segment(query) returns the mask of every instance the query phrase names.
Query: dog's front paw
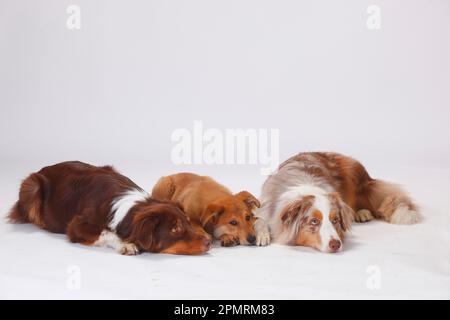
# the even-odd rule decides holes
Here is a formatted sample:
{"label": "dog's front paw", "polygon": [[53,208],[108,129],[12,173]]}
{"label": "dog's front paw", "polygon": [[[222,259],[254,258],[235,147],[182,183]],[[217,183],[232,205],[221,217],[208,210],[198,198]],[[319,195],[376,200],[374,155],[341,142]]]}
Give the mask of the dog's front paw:
{"label": "dog's front paw", "polygon": [[361,223],[367,222],[373,220],[374,218],[374,217],[370,211],[366,209],[362,209],[356,212],[355,221]]}
{"label": "dog's front paw", "polygon": [[256,237],[256,245],[259,246],[266,246],[270,244],[270,240],[271,240],[269,231],[268,230],[266,231],[257,232]]}
{"label": "dog's front paw", "polygon": [[269,228],[266,222],[262,218],[258,218],[255,223],[254,225],[256,233],[256,245],[259,246],[266,246],[270,244],[270,239],[271,241]]}
{"label": "dog's front paw", "polygon": [[231,235],[225,234],[220,237],[221,245],[225,247],[229,247],[239,245],[240,243],[239,238]]}
{"label": "dog's front paw", "polygon": [[135,245],[131,243],[124,243],[118,248],[118,252],[123,255],[135,255],[139,254],[139,250],[136,245]]}

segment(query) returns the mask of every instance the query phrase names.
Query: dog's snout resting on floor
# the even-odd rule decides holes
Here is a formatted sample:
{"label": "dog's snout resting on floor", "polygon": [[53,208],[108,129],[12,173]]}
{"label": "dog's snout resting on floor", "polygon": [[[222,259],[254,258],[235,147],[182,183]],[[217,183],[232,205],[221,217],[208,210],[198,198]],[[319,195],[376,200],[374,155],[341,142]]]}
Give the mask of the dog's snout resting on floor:
{"label": "dog's snout resting on floor", "polygon": [[[205,230],[215,238],[221,241],[222,246],[249,245],[264,245],[268,244],[270,236],[268,232],[259,232],[255,231],[255,226],[264,225],[263,220],[254,218],[253,211],[260,206],[259,202],[253,195],[246,191],[242,191],[238,193],[234,194],[225,187],[215,181],[211,178],[190,173],[180,173],[169,176],[162,177],[153,188],[152,193],[152,197],[156,199],[173,201],[180,205],[184,211],[191,219],[199,222]],[[257,228],[257,230],[263,230],[263,228]]]}
{"label": "dog's snout resting on floor", "polygon": [[129,179],[108,166],[98,167],[79,162],[65,162],[44,168],[26,178],[20,188],[19,199],[9,214],[9,220],[18,223],[32,223],[50,232],[66,234],[71,242],[95,246],[110,247],[124,255],[134,255],[142,251],[178,254],[202,254],[210,249],[211,241],[203,232],[193,227],[180,208],[169,202],[155,200]]}
{"label": "dog's snout resting on floor", "polygon": [[303,246],[309,246],[324,252],[339,252],[342,248],[345,232],[350,228],[352,221],[363,222],[378,219],[397,224],[412,224],[419,221],[419,214],[416,206],[405,192],[399,187],[391,183],[371,178],[363,166],[354,159],[335,153],[315,153],[300,153],[281,164],[278,171],[267,179],[262,188],[261,201],[261,208],[257,210],[256,215],[265,219],[269,224],[274,241],[283,244]]}

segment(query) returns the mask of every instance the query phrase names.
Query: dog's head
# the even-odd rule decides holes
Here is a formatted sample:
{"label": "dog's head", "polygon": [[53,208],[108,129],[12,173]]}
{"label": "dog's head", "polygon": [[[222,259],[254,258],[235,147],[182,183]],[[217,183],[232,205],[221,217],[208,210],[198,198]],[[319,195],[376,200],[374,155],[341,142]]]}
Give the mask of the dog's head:
{"label": "dog's head", "polygon": [[291,202],[283,208],[280,216],[281,222],[281,228],[287,243],[293,245],[312,247],[323,252],[333,253],[342,250],[342,246],[344,238],[345,232],[349,229],[354,217],[353,210],[346,204],[345,204],[337,193],[328,193],[330,194],[310,195],[305,195]]}
{"label": "dog's head", "polygon": [[136,211],[130,224],[131,232],[128,240],[136,244],[140,250],[145,251],[158,253],[185,254],[191,255],[202,254],[208,251],[211,246],[211,240],[208,235],[193,226],[180,208],[170,203],[146,203],[135,206]]}
{"label": "dog's head", "polygon": [[260,207],[260,203],[253,195],[246,191],[243,191],[236,194],[223,197],[216,200],[208,205],[203,213],[202,222],[205,228],[209,233],[213,234],[215,238],[222,240],[222,245],[229,246],[241,244],[244,245],[251,245],[255,244],[256,238],[254,226],[255,218],[252,211]]}

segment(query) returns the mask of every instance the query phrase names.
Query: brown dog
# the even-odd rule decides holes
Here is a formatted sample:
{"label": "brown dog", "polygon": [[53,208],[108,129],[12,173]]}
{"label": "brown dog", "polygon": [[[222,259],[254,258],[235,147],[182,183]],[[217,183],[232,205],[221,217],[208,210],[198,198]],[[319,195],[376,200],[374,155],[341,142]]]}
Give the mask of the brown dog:
{"label": "brown dog", "polygon": [[142,251],[177,254],[202,254],[210,249],[211,239],[196,227],[191,225],[182,210],[171,202],[154,200],[132,181],[109,166],[99,167],[79,162],[65,162],[43,168],[38,172],[32,174],[23,181],[19,194],[19,199],[9,214],[10,221],[18,223],[32,223],[50,232],[67,234],[70,241],[87,245],[113,248],[121,254],[134,255]]}
{"label": "brown dog", "polygon": [[257,244],[257,239],[254,226],[256,219],[253,214],[253,210],[260,207],[260,203],[253,195],[246,191],[242,191],[236,194],[232,194],[228,189],[211,178],[190,173],[180,173],[169,176],[162,177],[153,188],[152,197],[159,200],[168,200],[178,203],[192,221],[198,221],[208,233],[221,241],[222,246],[232,246],[241,244],[246,245],[252,245]]}

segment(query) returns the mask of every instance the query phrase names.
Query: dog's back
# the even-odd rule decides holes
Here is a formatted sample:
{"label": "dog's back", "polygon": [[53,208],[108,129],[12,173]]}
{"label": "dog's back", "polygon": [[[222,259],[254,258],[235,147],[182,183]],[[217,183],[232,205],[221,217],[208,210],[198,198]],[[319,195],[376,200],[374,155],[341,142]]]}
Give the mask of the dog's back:
{"label": "dog's back", "polygon": [[191,173],[178,173],[173,175],[161,177],[152,190],[152,197],[159,200],[168,200],[178,203],[191,218],[200,219],[207,205],[214,201],[216,199],[227,195],[231,195],[231,191],[208,176],[201,176]]}
{"label": "dog's back", "polygon": [[[406,193],[398,186],[389,182],[371,178],[362,164],[350,157],[330,152],[306,152],[293,156],[281,164],[277,173],[269,177],[263,185],[261,197],[261,208],[257,214],[266,219],[271,219],[276,212],[281,195],[292,187],[300,185],[315,185],[329,192],[338,192],[341,198],[357,213],[361,210],[365,210],[375,217],[392,223],[407,224],[418,222],[419,216],[416,206]],[[356,214],[357,222],[360,217]]]}
{"label": "dog's back", "polygon": [[97,212],[96,219],[100,219],[102,224],[106,224],[110,208],[102,208],[103,203],[110,203],[114,197],[129,188],[139,188],[132,181],[118,173],[111,166],[98,167],[76,161],[72,161],[57,164],[43,168],[39,171],[28,176],[21,184],[18,200],[8,215],[11,222],[20,223],[32,223],[44,229],[58,233],[65,233],[68,224],[78,212],[80,201]]}

